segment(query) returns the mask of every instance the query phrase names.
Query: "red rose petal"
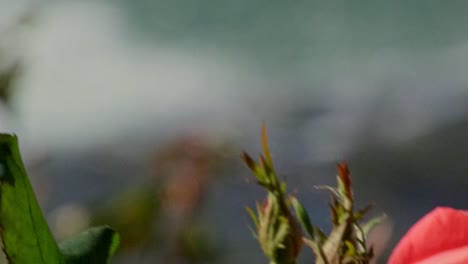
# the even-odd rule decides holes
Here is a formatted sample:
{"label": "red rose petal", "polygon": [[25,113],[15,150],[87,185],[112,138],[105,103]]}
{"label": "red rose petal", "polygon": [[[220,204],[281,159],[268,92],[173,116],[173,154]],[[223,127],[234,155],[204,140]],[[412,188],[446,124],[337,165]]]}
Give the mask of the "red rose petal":
{"label": "red rose petal", "polygon": [[426,259],[422,261],[417,262],[417,264],[464,264],[468,263],[468,246],[467,246],[459,248],[443,252]]}
{"label": "red rose petal", "polygon": [[420,219],[415,225],[414,224],[400,241],[390,256],[388,264],[410,264],[414,263],[425,264],[457,264],[468,263],[468,211],[457,210],[446,207],[438,207]]}

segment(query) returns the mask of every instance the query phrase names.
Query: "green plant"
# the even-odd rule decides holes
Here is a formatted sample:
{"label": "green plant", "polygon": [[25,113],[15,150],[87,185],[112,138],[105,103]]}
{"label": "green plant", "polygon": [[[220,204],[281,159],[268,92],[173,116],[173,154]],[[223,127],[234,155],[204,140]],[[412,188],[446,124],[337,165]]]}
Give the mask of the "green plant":
{"label": "green plant", "polygon": [[[256,226],[255,235],[264,253],[272,264],[295,264],[303,243],[312,249],[316,257],[316,264],[348,264],[357,263],[368,264],[373,257],[373,249],[367,245],[366,240],[367,235],[372,228],[381,221],[382,217],[372,219],[365,223],[360,223],[366,213],[370,210],[371,206],[355,211],[354,200],[350,175],[346,162],[337,165],[338,172],[337,181],[337,187],[319,186],[319,188],[330,191],[333,200],[329,204],[332,221],[332,230],[328,236],[319,228],[312,224],[309,215],[296,197],[292,196],[287,197],[286,182],[280,182],[275,172],[272,159],[267,142],[266,127],[262,127],[262,139],[263,153],[258,164],[247,154],[243,153],[242,157],[245,163],[253,173],[258,183],[267,190],[267,197],[263,205],[257,204],[256,213],[249,208],[247,209]],[[303,237],[303,232],[309,237]],[[295,212],[296,218],[291,212]],[[298,223],[302,226],[301,230]]]}
{"label": "green plant", "polygon": [[54,239],[39,206],[26,173],[21,157],[16,135],[0,134],[0,231],[4,252],[10,264],[83,264],[87,263],[94,264],[109,263],[109,259],[115,252],[119,243],[119,237],[117,233],[107,226],[94,227],[59,244]]}

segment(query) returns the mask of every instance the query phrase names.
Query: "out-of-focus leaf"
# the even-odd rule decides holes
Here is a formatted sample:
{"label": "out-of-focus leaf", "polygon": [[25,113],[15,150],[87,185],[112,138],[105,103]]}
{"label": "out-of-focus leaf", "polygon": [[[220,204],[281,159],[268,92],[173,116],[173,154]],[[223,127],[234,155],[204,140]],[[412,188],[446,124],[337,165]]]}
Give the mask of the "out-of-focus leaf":
{"label": "out-of-focus leaf", "polygon": [[316,186],[314,187],[318,190],[326,190],[328,191],[333,195],[341,200],[343,200],[343,198],[341,194],[339,193],[337,189],[330,186],[322,185],[318,185],[320,186]]}
{"label": "out-of-focus leaf", "polygon": [[109,263],[111,255],[112,257],[116,251],[119,244],[119,235],[112,229],[106,226],[102,226],[98,227],[94,227],[65,241],[60,244],[60,249],[64,256],[67,264],[84,264],[89,263],[102,264]]}
{"label": "out-of-focus leaf", "polygon": [[241,157],[246,165],[255,173],[258,169],[257,167],[258,167],[255,161],[245,152],[243,152],[241,156]]}
{"label": "out-of-focus leaf", "polygon": [[246,206],[246,210],[254,223],[256,229],[257,228],[258,228],[259,223],[255,213],[254,212],[251,208],[247,207]]}
{"label": "out-of-focus leaf", "polygon": [[266,129],[266,125],[267,124],[263,123],[262,128],[262,146],[264,155],[266,159],[266,164],[270,167],[272,167],[273,163],[270,151],[269,152],[267,133]]}
{"label": "out-of-focus leaf", "polygon": [[11,96],[13,85],[21,71],[20,65],[21,64],[17,63],[2,71],[4,72],[0,72],[0,100],[2,100],[7,103],[9,103]]}
{"label": "out-of-focus leaf", "polygon": [[39,206],[30,183],[27,177],[20,155],[16,136],[5,134],[0,134],[0,217],[1,235],[4,246],[4,251],[10,264],[34,264],[66,263],[51,233]]}
{"label": "out-of-focus leaf", "polygon": [[345,244],[347,248],[347,253],[346,251],[345,256],[352,256],[356,254],[356,250],[355,246],[349,241],[347,240],[346,239]]}
{"label": "out-of-focus leaf", "polygon": [[371,219],[369,221],[362,225],[362,227],[361,227],[365,238],[366,238],[370,231],[384,220],[385,220],[387,216],[385,214]]}
{"label": "out-of-focus leaf", "polygon": [[300,203],[296,197],[292,196],[290,198],[291,205],[292,205],[294,209],[298,219],[303,228],[309,235],[312,239],[313,240],[315,240],[316,233],[315,228],[312,224],[309,216],[307,212],[303,206]]}
{"label": "out-of-focus leaf", "polygon": [[118,243],[117,235],[108,227],[95,228],[65,243],[63,248],[65,256],[60,250],[52,235],[36,199],[22,162],[16,135],[0,134],[0,218],[1,236],[5,254],[10,264],[75,264],[79,263],[100,264],[105,263],[116,250]]}

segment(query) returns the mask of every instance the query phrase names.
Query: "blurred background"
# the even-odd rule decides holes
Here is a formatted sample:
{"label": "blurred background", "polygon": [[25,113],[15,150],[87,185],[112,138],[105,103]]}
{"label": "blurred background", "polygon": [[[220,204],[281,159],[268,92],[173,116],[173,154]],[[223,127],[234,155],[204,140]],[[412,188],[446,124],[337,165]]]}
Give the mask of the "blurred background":
{"label": "blurred background", "polygon": [[[417,219],[439,204],[467,210],[468,163],[463,162],[468,155],[468,18],[466,14],[468,2],[460,1],[270,1],[254,0],[220,1],[202,0],[64,1],[0,0],[0,130],[18,134],[25,161],[36,192],[56,237],[62,240],[91,225],[109,224],[121,233],[122,241],[115,263],[261,263],[266,261],[248,227],[252,224],[244,209],[265,195],[239,160],[242,149],[254,154],[260,152],[260,129],[262,120],[267,122],[271,147],[280,175],[305,204],[316,224],[326,230],[330,218],[326,206],[328,195],[314,189],[314,185],[331,184],[335,181],[335,163],[344,159],[349,162],[359,205],[375,202],[375,214],[386,213],[389,219],[371,236],[383,263],[396,242]],[[312,253],[304,249],[301,260],[311,263]]]}

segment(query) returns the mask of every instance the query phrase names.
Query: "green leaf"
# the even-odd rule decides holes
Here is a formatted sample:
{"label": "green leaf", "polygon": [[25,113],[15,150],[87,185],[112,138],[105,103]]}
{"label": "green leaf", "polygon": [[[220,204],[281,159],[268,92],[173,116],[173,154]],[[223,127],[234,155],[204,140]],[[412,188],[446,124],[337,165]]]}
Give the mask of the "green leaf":
{"label": "green leaf", "polygon": [[50,231],[36,199],[30,183],[27,177],[20,155],[16,136],[4,134],[0,134],[0,218],[1,236],[4,247],[4,251],[10,264],[26,264],[35,263],[35,264],[66,263]]}
{"label": "green leaf", "polygon": [[383,215],[376,217],[373,218],[369,220],[369,221],[362,225],[362,230],[365,237],[367,237],[367,236],[371,230],[379,224],[384,220],[385,220],[387,216],[384,213]]}
{"label": "green leaf", "polygon": [[262,128],[262,143],[263,153],[266,159],[266,163],[268,166],[269,167],[273,168],[273,163],[270,151],[269,152],[267,133],[266,129],[266,125],[267,124],[263,123]]}
{"label": "green leaf", "polygon": [[100,264],[109,263],[111,257],[115,252],[119,243],[119,235],[112,229],[106,226],[100,226],[91,228],[61,243],[60,248],[65,257],[67,264],[82,264],[93,263]]}
{"label": "green leaf", "polygon": [[311,222],[310,218],[307,212],[304,207],[300,203],[296,197],[292,196],[291,195],[290,200],[291,204],[293,207],[298,219],[302,226],[312,239],[313,240],[315,240],[315,228]]}
{"label": "green leaf", "polygon": [[320,186],[316,186],[314,187],[318,190],[326,190],[330,192],[330,193],[336,197],[341,200],[343,200],[343,198],[342,196],[337,189],[330,186],[322,185],[318,185]]}
{"label": "green leaf", "polygon": [[20,155],[17,138],[15,135],[0,134],[0,225],[1,237],[4,248],[4,252],[10,264],[76,264],[80,263],[99,264],[108,263],[110,257],[115,253],[119,240],[118,235],[108,227],[101,227],[93,228],[64,243],[60,248],[54,239],[39,206],[28,178]]}
{"label": "green leaf", "polygon": [[283,217],[279,217],[278,222],[278,227],[275,234],[273,234],[273,239],[272,241],[275,248],[285,248],[285,246],[286,245],[282,244],[289,232],[290,228],[289,224],[287,219]]}
{"label": "green leaf", "polygon": [[257,227],[258,229],[259,224],[258,220],[254,212],[251,208],[247,207],[246,206],[246,210],[254,223],[256,229]]}
{"label": "green leaf", "polygon": [[346,239],[345,244],[347,248],[347,252],[346,250],[345,256],[352,256],[356,255],[356,250],[355,246],[349,241],[347,240]]}

